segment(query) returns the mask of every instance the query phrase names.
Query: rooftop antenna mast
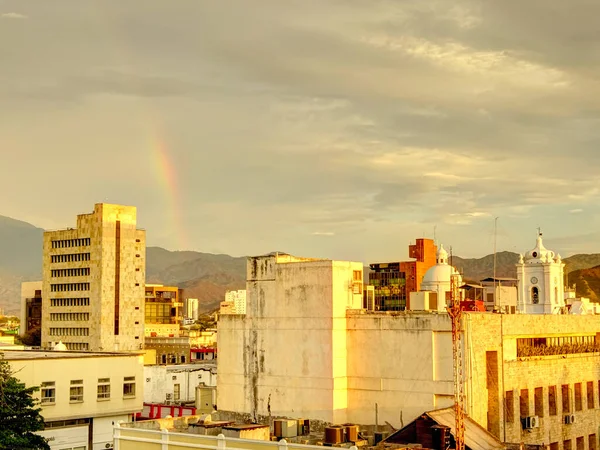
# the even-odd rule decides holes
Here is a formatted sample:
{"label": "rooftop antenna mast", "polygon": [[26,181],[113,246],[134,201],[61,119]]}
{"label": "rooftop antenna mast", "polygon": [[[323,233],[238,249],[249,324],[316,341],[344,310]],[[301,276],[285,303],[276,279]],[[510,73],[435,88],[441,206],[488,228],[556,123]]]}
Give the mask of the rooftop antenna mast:
{"label": "rooftop antenna mast", "polygon": [[[465,397],[464,393],[463,370],[462,339],[461,324],[462,314],[459,289],[459,274],[455,270],[451,269],[451,305],[447,307],[448,313],[452,322],[453,365],[454,369],[454,395],[455,399],[454,403],[455,417],[455,450],[465,450],[465,436],[464,411]],[[450,247],[450,266],[452,267],[453,258],[452,247]]]}
{"label": "rooftop antenna mast", "polygon": [[497,284],[496,274],[497,262],[497,225],[498,217],[495,217],[494,222],[494,248],[493,271],[493,275],[494,297],[494,302],[497,304],[493,306],[500,307],[499,299],[496,298],[498,293]]}

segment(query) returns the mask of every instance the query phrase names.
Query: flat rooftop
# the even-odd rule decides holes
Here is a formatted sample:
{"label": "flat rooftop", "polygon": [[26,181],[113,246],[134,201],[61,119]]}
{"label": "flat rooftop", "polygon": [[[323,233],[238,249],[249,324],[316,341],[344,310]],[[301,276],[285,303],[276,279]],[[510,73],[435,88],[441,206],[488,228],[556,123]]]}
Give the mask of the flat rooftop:
{"label": "flat rooftop", "polygon": [[66,351],[60,351],[24,350],[18,350],[2,349],[0,353],[2,354],[5,360],[26,360],[49,359],[82,358],[113,357],[140,356],[144,353],[134,352],[88,352]]}

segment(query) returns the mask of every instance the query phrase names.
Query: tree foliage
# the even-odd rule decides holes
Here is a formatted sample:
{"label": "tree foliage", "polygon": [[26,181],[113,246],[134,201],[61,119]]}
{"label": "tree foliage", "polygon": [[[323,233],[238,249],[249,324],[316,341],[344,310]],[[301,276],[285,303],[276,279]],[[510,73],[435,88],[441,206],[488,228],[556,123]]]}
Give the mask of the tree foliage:
{"label": "tree foliage", "polygon": [[34,387],[27,387],[16,378],[10,366],[0,352],[0,449],[22,450],[29,449],[39,449],[50,450],[49,446],[45,438],[33,433],[44,429],[44,420],[40,413],[41,409],[37,405],[37,401],[32,395],[40,388]]}
{"label": "tree foliage", "polygon": [[39,326],[27,331],[21,338],[21,342],[25,345],[30,346],[41,346],[41,329]]}

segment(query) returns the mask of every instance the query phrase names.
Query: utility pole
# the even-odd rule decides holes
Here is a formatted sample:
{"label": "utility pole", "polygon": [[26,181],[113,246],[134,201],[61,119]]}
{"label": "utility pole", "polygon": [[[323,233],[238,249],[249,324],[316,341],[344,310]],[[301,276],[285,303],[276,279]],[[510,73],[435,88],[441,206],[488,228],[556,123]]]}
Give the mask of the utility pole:
{"label": "utility pole", "polygon": [[493,277],[494,295],[494,299],[495,307],[500,307],[497,297],[498,292],[496,278],[497,256],[497,225],[498,217],[495,217],[494,224],[494,249],[493,272]]}
{"label": "utility pole", "polygon": [[[454,269],[451,269],[451,304],[447,309],[452,322],[453,365],[454,367],[454,395],[455,399],[454,403],[455,415],[455,434],[456,450],[465,450],[465,441],[464,436],[465,432],[464,415],[464,383],[462,345],[461,320],[462,318],[461,301],[458,283],[458,274],[454,274]],[[450,266],[452,267],[452,248],[450,248]]]}

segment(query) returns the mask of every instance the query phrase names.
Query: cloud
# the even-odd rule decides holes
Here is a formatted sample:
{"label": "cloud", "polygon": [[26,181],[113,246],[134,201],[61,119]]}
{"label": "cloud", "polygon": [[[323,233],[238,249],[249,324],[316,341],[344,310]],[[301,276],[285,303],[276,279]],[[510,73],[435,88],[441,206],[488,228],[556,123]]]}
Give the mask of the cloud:
{"label": "cloud", "polygon": [[12,12],[7,12],[9,13],[4,13],[0,14],[0,19],[26,19],[29,17],[20,13]]}
{"label": "cloud", "polygon": [[[600,69],[600,42],[595,38],[600,5],[586,0],[542,0],[498,2],[423,0],[361,2],[308,0],[237,2],[237,8],[223,3],[182,0],[175,10],[159,0],[102,3],[91,15],[88,6],[59,0],[31,4],[30,17],[43,17],[47,26],[23,30],[18,27],[0,27],[0,52],[3,58],[0,80],[0,147],[12,152],[0,169],[0,189],[7,190],[21,182],[23,166],[28,168],[29,186],[0,201],[0,213],[26,217],[32,209],[53,223],[71,223],[75,213],[85,212],[99,198],[136,204],[150,243],[173,247],[179,245],[178,234],[188,234],[190,248],[235,254],[263,253],[277,247],[308,255],[372,259],[397,258],[406,253],[406,244],[438,223],[438,231],[465,253],[479,254],[482,240],[487,242],[492,217],[501,216],[510,250],[530,247],[528,229],[557,227],[548,234],[579,236],[600,220],[597,168],[600,164],[600,83],[595,75]],[[52,191],[68,190],[78,185],[78,195],[70,202],[58,202]],[[88,175],[89,160],[99,161],[98,173],[111,175]],[[19,41],[20,52],[7,51],[9,43]],[[159,143],[167,159],[157,159]],[[165,185],[166,172],[176,183]]]}

